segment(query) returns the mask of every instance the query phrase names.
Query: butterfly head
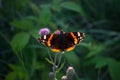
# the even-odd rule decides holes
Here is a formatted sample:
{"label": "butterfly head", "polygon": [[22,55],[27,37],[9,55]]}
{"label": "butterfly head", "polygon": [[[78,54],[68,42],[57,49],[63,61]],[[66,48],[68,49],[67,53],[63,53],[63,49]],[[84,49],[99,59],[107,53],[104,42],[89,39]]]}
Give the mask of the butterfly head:
{"label": "butterfly head", "polygon": [[66,33],[62,30],[58,29],[53,33],[59,35],[61,34],[63,34]]}

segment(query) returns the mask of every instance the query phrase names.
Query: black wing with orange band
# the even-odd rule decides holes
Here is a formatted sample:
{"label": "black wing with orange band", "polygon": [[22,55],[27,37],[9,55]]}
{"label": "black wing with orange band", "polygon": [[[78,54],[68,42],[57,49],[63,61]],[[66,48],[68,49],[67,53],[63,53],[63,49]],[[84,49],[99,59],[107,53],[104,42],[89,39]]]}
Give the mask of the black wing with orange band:
{"label": "black wing with orange band", "polygon": [[44,45],[47,45],[45,46],[50,47],[53,52],[56,52],[69,51],[73,50],[75,48],[75,44],[76,45],[81,41],[84,39],[85,35],[84,33],[76,32],[69,32],[71,33],[57,34],[53,34],[55,33],[51,34],[42,36],[37,40]]}

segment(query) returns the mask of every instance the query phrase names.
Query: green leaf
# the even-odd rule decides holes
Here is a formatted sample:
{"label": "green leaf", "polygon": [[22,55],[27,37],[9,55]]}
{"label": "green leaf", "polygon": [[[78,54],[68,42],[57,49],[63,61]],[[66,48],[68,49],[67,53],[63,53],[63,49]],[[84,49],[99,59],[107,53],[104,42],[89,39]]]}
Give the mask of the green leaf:
{"label": "green leaf", "polygon": [[94,44],[96,45],[92,45],[88,48],[90,49],[90,53],[85,57],[88,58],[89,58],[96,55],[105,49],[105,46],[103,45],[98,45]]}
{"label": "green leaf", "polygon": [[28,80],[28,76],[25,70],[26,69],[21,68],[23,67],[19,65],[19,66],[11,64],[9,66],[12,70],[12,72],[11,72],[7,75],[6,80],[14,80],[18,79],[19,80]]}
{"label": "green leaf", "polygon": [[43,10],[45,11],[41,11],[39,18],[40,25],[41,23],[43,26],[47,26],[50,22],[51,18],[51,12],[49,11]]}
{"label": "green leaf", "polygon": [[112,79],[113,80],[119,80],[120,78],[120,62],[118,62],[114,60],[113,60],[109,63],[109,67],[108,67],[110,75]]}
{"label": "green leaf", "polygon": [[19,71],[20,67],[17,66],[12,64],[9,64],[9,67],[14,71]]}
{"label": "green leaf", "polygon": [[36,4],[30,2],[29,4],[35,14],[39,14],[40,10]]}
{"label": "green leaf", "polygon": [[83,16],[84,14],[84,12],[82,6],[80,6],[77,4],[73,2],[64,2],[61,4],[61,8],[62,6],[63,8],[71,10],[82,14]]}
{"label": "green leaf", "polygon": [[11,45],[13,49],[14,52],[18,52],[24,48],[28,43],[30,37],[29,34],[28,34],[24,32],[19,32],[21,33],[18,33],[13,37],[11,41]]}
{"label": "green leaf", "polygon": [[60,4],[61,2],[61,0],[53,0],[51,7],[54,11],[56,11],[60,12],[61,8]]}
{"label": "green leaf", "polygon": [[112,79],[113,80],[119,80],[120,78],[120,62],[117,61],[111,58],[103,57],[97,57],[95,58],[91,61],[97,65],[94,67],[99,68],[103,68],[104,66],[108,66],[108,70],[110,75]]}
{"label": "green leaf", "polygon": [[36,70],[39,70],[45,67],[44,66],[42,63],[36,62],[34,66],[30,67]]}
{"label": "green leaf", "polygon": [[12,22],[11,23],[11,24],[13,27],[25,30],[29,30],[33,28],[34,26],[33,19],[34,18],[30,19],[32,17],[28,17],[24,18],[20,20],[16,20]]}
{"label": "green leaf", "polygon": [[16,74],[17,76],[16,72],[10,72],[6,77],[6,79],[4,80],[16,80]]}
{"label": "green leaf", "polygon": [[92,63],[95,63],[95,67],[98,68],[103,68],[103,67],[108,65],[108,63],[112,60],[110,58],[104,57],[96,57],[92,59]]}
{"label": "green leaf", "polygon": [[40,37],[39,33],[39,29],[32,29],[30,32],[32,36],[33,37],[37,39]]}
{"label": "green leaf", "polygon": [[41,25],[42,23],[42,26],[46,26],[50,23],[52,14],[51,15],[50,6],[46,4],[45,6],[45,4],[40,6],[42,8],[39,16],[39,21]]}
{"label": "green leaf", "polygon": [[81,66],[78,64],[80,63],[79,60],[78,56],[72,51],[68,52],[64,52],[66,53],[64,54],[67,60],[71,63],[77,66]]}
{"label": "green leaf", "polygon": [[7,75],[5,80],[28,80],[27,74],[23,71],[14,71],[12,72],[11,72]]}
{"label": "green leaf", "polygon": [[53,65],[54,63],[50,60],[47,58],[44,59],[49,63]]}

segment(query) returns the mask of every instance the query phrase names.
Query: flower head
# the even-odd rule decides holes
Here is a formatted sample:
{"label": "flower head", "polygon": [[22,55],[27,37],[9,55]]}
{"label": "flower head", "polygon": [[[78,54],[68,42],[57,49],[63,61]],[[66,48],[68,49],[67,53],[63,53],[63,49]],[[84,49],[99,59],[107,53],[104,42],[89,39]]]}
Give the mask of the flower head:
{"label": "flower head", "polygon": [[50,30],[47,28],[43,28],[39,30],[39,34],[42,35],[46,35],[50,33]]}

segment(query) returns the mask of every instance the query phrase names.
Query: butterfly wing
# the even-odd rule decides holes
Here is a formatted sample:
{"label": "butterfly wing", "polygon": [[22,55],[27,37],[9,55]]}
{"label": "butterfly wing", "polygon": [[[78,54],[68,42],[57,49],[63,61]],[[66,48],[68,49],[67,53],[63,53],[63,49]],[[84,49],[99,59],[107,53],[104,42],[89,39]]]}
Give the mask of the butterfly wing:
{"label": "butterfly wing", "polygon": [[64,47],[64,51],[70,51],[74,49],[76,44],[80,44],[78,43],[83,40],[85,36],[85,34],[84,33],[76,32],[69,32],[71,33],[66,33],[64,34],[65,36],[64,42],[65,40]]}
{"label": "butterfly wing", "polygon": [[61,52],[61,50],[59,46],[59,35],[55,34],[47,34],[49,35],[44,35],[39,38],[38,39],[39,42],[44,45],[48,47],[50,47],[53,52]]}
{"label": "butterfly wing", "polygon": [[53,34],[44,35],[39,38],[38,39],[39,42],[44,45],[51,48],[52,51],[54,52],[69,51],[73,50],[74,49],[76,44],[77,44],[84,39],[85,35],[84,33],[76,32],[70,32],[70,33],[56,34],[53,33]]}
{"label": "butterfly wing", "polygon": [[74,44],[79,44],[79,42],[81,42],[85,37],[85,33],[75,32],[71,32],[72,37],[74,37]]}
{"label": "butterfly wing", "polygon": [[47,44],[49,44],[48,41],[52,36],[52,34],[47,34],[49,35],[44,35],[39,38],[38,37],[38,42],[39,42],[44,45],[48,47],[51,46]]}
{"label": "butterfly wing", "polygon": [[51,41],[50,40],[51,44],[51,50],[54,52],[61,52],[62,50],[60,46],[62,45],[60,43],[61,39],[59,34],[54,34],[54,35]]}

